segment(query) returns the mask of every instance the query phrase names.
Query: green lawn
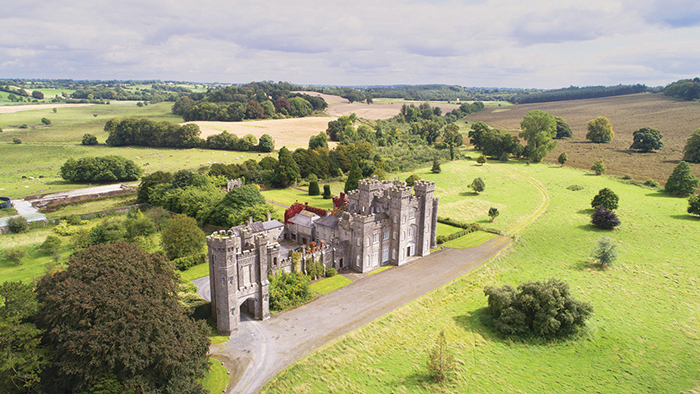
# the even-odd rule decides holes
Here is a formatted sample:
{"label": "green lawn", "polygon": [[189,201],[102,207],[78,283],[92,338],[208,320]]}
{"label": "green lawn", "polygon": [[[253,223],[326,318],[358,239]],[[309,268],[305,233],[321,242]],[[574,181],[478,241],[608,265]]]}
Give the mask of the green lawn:
{"label": "green lawn", "polygon": [[210,358],[211,366],[210,370],[202,381],[203,388],[209,391],[210,394],[221,394],[225,389],[228,383],[229,377],[226,368],[217,359]]}
{"label": "green lawn", "polygon": [[[321,196],[309,196],[307,192],[305,192],[293,189],[277,189],[261,192],[266,199],[289,206],[296,202],[303,204],[307,202],[312,206],[325,209],[332,209],[333,207],[332,199],[325,199]],[[321,190],[322,192],[322,186],[320,186]]]}
{"label": "green lawn", "polygon": [[3,217],[8,217],[17,215],[17,212],[15,208],[11,207],[9,208],[4,208],[0,209],[0,218]]}
{"label": "green lawn", "polygon": [[437,237],[442,235],[447,236],[453,233],[463,230],[462,228],[453,226],[446,224],[438,222],[437,225],[437,229],[436,233]]}
{"label": "green lawn", "polygon": [[[700,220],[685,213],[688,201],[604,177],[592,177],[581,171],[542,164],[527,166],[510,163],[491,166],[504,168],[499,177],[508,178],[507,167],[522,171],[543,183],[551,195],[551,204],[546,213],[521,232],[516,242],[497,258],[487,263],[480,269],[360,329],[281,372],[263,391],[269,393],[305,392],[428,393],[434,392],[611,393],[677,393],[697,389],[700,381],[700,266],[696,263],[700,250]],[[567,281],[574,296],[593,305],[594,312],[580,338],[548,343],[533,343],[505,340],[483,324],[480,317],[487,304],[482,288],[488,285],[516,284],[531,280],[546,280],[552,276]],[[428,350],[443,329],[459,368],[452,381],[442,385],[429,383],[425,366]],[[590,225],[590,200],[603,187],[609,187],[620,196],[619,216],[622,224],[616,231],[597,230]],[[619,259],[611,269],[601,270],[589,261],[590,253],[601,235],[612,237],[619,246]],[[519,182],[514,181],[507,191],[528,203]],[[494,195],[492,201],[510,207],[514,204]],[[580,191],[566,190],[572,183],[584,186]],[[473,170],[467,162],[464,171]]]}
{"label": "green lawn", "polygon": [[314,283],[309,286],[310,290],[320,295],[326,294],[333,291],[343,287],[353,282],[353,281],[341,275],[335,275],[335,276],[323,279]]}
{"label": "green lawn", "polygon": [[374,275],[387,270],[393,267],[391,266],[385,266],[380,268],[379,268],[368,273],[367,275]]}
{"label": "green lawn", "polygon": [[78,204],[65,206],[56,211],[52,212],[46,213],[47,218],[58,218],[70,216],[76,214],[83,214],[95,212],[136,204],[136,193],[113,197],[108,199],[104,199],[93,201],[88,201]]}
{"label": "green lawn", "polygon": [[461,249],[474,247],[482,244],[496,237],[498,235],[483,231],[477,231],[472,233],[465,235],[461,237],[447,242],[442,245],[450,248],[456,248]]}
{"label": "green lawn", "polygon": [[[48,235],[55,235],[50,227],[39,228],[28,232],[17,234],[8,234],[0,235],[0,282],[9,281],[21,281],[25,283],[38,279],[45,274],[47,264],[54,263],[51,256],[42,252],[39,248]],[[5,250],[16,246],[22,247],[27,251],[27,255],[21,260],[21,265],[18,266],[4,258],[4,254]],[[70,237],[60,237],[62,241],[62,246],[60,252],[61,256],[61,262],[65,261],[72,252]]]}
{"label": "green lawn", "polygon": [[189,281],[203,277],[208,276],[209,274],[209,267],[208,263],[204,263],[192,267],[185,271],[181,271],[180,274],[183,279]]}

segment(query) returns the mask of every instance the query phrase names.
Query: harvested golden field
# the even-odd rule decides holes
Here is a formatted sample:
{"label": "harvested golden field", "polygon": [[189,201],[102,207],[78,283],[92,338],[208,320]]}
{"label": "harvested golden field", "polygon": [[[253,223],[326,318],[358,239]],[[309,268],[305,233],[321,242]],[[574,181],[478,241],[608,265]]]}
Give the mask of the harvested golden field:
{"label": "harvested golden field", "polygon": [[[596,159],[602,159],[607,167],[607,172],[618,175],[628,175],[639,180],[654,179],[663,184],[682,157],[682,151],[688,136],[694,130],[700,127],[700,104],[672,99],[659,94],[637,94],[605,98],[517,105],[506,107],[487,107],[483,110],[466,118],[469,122],[482,121],[493,127],[510,131],[517,135],[521,120],[531,110],[539,109],[565,118],[573,132],[573,139],[559,140],[557,148],[544,160],[555,164],[560,152],[565,151],[569,159],[566,164],[588,170]],[[633,131],[645,126],[656,128],[663,133],[664,150],[654,153],[637,153],[629,150],[633,140]],[[599,116],[605,116],[611,121],[615,135],[613,141],[607,144],[594,144],[585,139],[588,121]],[[691,164],[694,174],[700,177],[700,164]]]}
{"label": "harvested golden field", "polygon": [[[206,139],[207,136],[221,133],[225,130],[236,135],[239,139],[248,134],[252,134],[258,139],[264,134],[269,134],[275,141],[275,150],[285,146],[291,150],[301,147],[307,148],[310,137],[326,130],[328,126],[328,122],[336,118],[324,117],[306,117],[304,118],[296,118],[269,120],[249,121],[236,122],[202,121],[190,122],[198,125],[202,132],[200,137]],[[329,141],[329,145],[337,144]]]}
{"label": "harvested golden field", "polygon": [[41,104],[19,105],[6,105],[0,106],[0,114],[6,114],[27,111],[42,109],[63,108],[77,107],[86,106],[91,106],[96,104],[63,104],[49,103],[47,104]]}

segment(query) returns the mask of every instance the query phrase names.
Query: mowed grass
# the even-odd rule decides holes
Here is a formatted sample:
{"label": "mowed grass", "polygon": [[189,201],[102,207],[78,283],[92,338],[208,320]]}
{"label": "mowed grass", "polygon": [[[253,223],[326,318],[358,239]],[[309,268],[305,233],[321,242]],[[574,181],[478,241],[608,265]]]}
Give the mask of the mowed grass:
{"label": "mowed grass", "polygon": [[439,236],[444,235],[442,236],[447,236],[456,232],[463,230],[462,228],[453,226],[438,222],[437,225],[436,235]]}
{"label": "mowed grass", "polygon": [[309,285],[310,290],[320,295],[326,294],[333,291],[343,287],[353,282],[353,281],[341,275],[335,275],[335,276],[323,279]]}
{"label": "mowed grass", "polygon": [[447,242],[442,245],[450,248],[464,249],[474,247],[482,244],[496,237],[498,235],[483,231],[477,231],[465,235],[461,237]]}
{"label": "mowed grass", "polygon": [[189,281],[207,276],[209,275],[209,267],[208,263],[201,263],[203,264],[196,265],[184,271],[180,271],[180,274],[183,279]]}
{"label": "mowed grass", "polygon": [[[677,393],[697,388],[700,380],[700,266],[696,263],[700,250],[700,220],[685,213],[688,201],[604,177],[593,177],[572,169],[553,168],[547,165],[519,166],[515,169],[522,171],[543,183],[551,195],[551,204],[547,212],[520,233],[518,240],[498,257],[474,272],[354,332],[332,345],[289,367],[267,385],[265,393],[311,393],[332,392],[355,393],[509,392],[534,393]],[[567,281],[575,298],[592,303],[594,312],[581,336],[572,340],[536,343],[505,340],[483,324],[480,317],[488,303],[482,289],[488,285],[518,284],[531,280],[546,280],[553,277]],[[439,332],[443,330],[457,363],[457,371],[450,382],[440,385],[429,382],[426,366],[427,350],[433,347]],[[620,197],[619,215],[622,225],[615,231],[597,230],[589,224],[591,199],[603,187],[612,188]],[[590,253],[601,235],[612,237],[619,246],[619,257],[612,269],[602,270],[589,261]],[[566,190],[572,183],[584,186],[580,191]],[[511,194],[521,194],[520,188],[510,187]]]}
{"label": "mowed grass", "polygon": [[136,204],[136,193],[92,201],[88,201],[78,204],[65,206],[53,212],[46,213],[47,219],[67,217],[73,215],[77,215],[102,211]]}
{"label": "mowed grass", "polygon": [[[310,205],[318,208],[329,209],[333,209],[333,204],[332,199],[323,199],[322,195],[314,196],[310,196],[307,192],[295,189],[276,189],[262,192],[265,199],[277,203],[289,206],[296,202],[303,204],[307,202]],[[320,185],[321,193],[323,187]]]}
{"label": "mowed grass", "polygon": [[211,363],[211,367],[204,379],[202,380],[202,384],[204,389],[209,390],[209,394],[221,394],[225,389],[228,383],[229,377],[226,368],[217,360],[213,358],[208,358]]}
{"label": "mowed grass", "polygon": [[[51,227],[45,227],[18,234],[8,234],[0,235],[0,282],[9,281],[9,282],[20,281],[27,283],[37,280],[46,273],[46,266],[54,262],[52,256],[41,251],[40,247],[48,235],[57,235],[53,232]],[[17,266],[15,263],[5,259],[4,254],[6,250],[13,247],[22,247],[28,252],[21,261],[21,265]],[[62,241],[62,246],[60,250],[61,262],[64,262],[72,252],[71,237],[58,236]]]}

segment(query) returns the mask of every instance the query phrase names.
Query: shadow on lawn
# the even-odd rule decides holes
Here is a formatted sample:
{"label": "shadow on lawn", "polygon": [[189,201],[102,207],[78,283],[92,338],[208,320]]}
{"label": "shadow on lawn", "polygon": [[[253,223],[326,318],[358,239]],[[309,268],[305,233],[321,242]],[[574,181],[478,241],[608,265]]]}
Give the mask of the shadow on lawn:
{"label": "shadow on lawn", "polygon": [[671,217],[678,220],[695,221],[695,222],[700,221],[700,217],[695,216],[688,214],[684,214],[686,215],[671,215]]}
{"label": "shadow on lawn", "polygon": [[502,337],[490,328],[492,325],[493,320],[491,315],[489,312],[487,306],[474,311],[468,312],[464,315],[454,316],[453,319],[457,325],[465,330],[477,333],[486,340],[504,342],[509,339]]}

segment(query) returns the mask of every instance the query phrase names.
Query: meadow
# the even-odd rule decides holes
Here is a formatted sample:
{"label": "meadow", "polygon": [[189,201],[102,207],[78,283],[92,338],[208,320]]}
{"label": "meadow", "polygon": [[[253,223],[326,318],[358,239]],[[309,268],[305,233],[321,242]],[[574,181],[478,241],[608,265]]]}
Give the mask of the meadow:
{"label": "meadow", "polygon": [[[700,388],[700,286],[700,268],[696,263],[700,241],[700,220],[685,213],[688,200],[669,196],[656,190],[627,184],[610,177],[595,177],[575,169],[510,162],[491,166],[493,176],[505,179],[515,170],[540,181],[546,188],[551,199],[547,212],[521,231],[512,246],[477,270],[381,318],[289,367],[266,386],[264,393],[303,393],[326,392],[351,393],[453,392],[485,393],[502,392],[578,392],[675,393]],[[488,285],[517,284],[532,280],[546,280],[553,277],[567,281],[575,298],[592,303],[595,312],[579,337],[551,342],[514,340],[497,335],[482,319],[487,302],[482,289]],[[615,231],[598,230],[590,225],[591,199],[603,187],[612,188],[620,197],[619,215],[622,225]],[[445,331],[449,349],[456,358],[457,370],[446,384],[430,383],[426,368],[427,352],[434,344],[440,331]],[[602,235],[613,238],[619,246],[619,257],[613,268],[601,269],[589,259],[590,252]],[[501,187],[513,195],[527,194],[528,188],[505,182]],[[475,170],[467,161],[454,165],[466,172]],[[566,188],[574,184],[582,186],[583,190],[573,191]]]}

